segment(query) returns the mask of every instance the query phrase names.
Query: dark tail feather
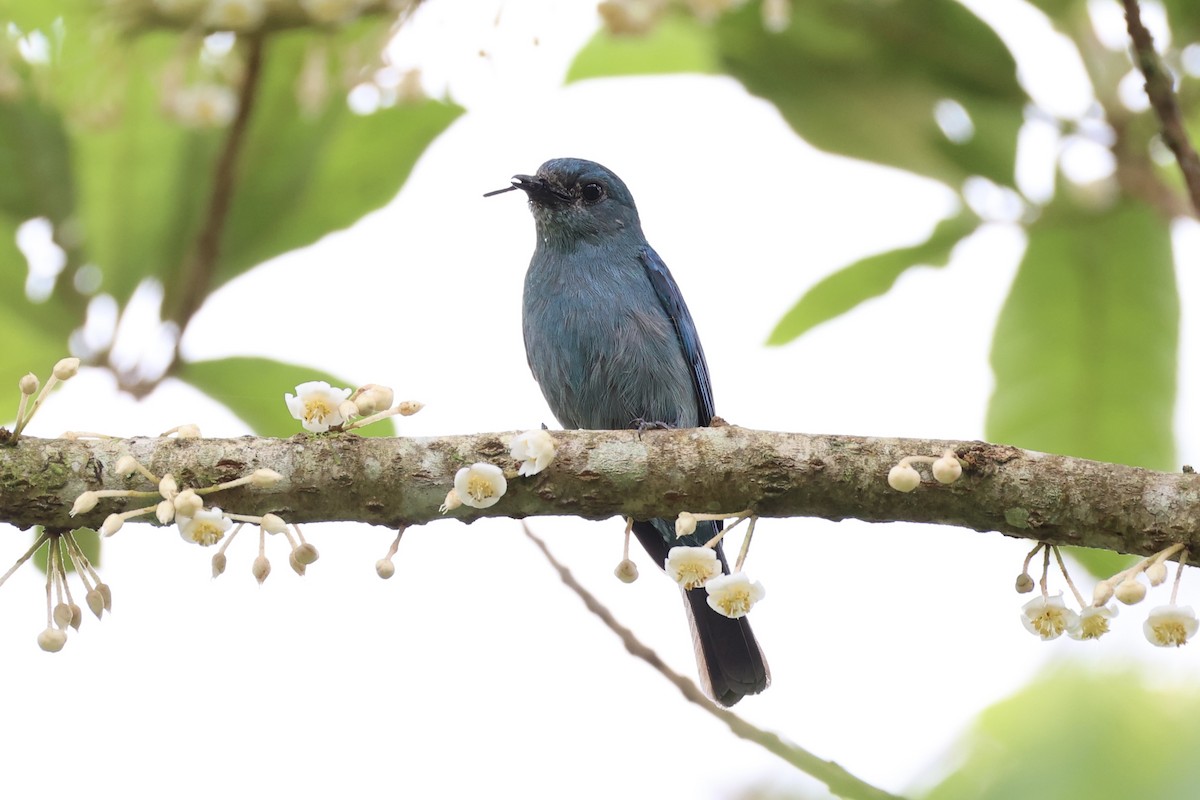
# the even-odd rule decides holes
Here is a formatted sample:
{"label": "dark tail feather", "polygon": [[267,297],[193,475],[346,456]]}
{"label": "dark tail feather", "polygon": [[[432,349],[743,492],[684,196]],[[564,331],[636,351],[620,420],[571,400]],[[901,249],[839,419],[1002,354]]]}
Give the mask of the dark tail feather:
{"label": "dark tail feather", "polygon": [[[686,608],[691,626],[699,670],[705,691],[724,707],[732,706],[746,695],[760,693],[768,687],[770,680],[769,669],[746,618],[730,619],[713,610],[707,603],[707,592],[702,588],[684,592]],[[679,540],[674,539],[673,524],[665,520],[635,521],[632,531],[660,568],[664,567],[669,549],[677,544],[701,544],[717,534],[716,523],[700,523],[694,536]],[[730,571],[720,545],[716,548],[725,573]]]}

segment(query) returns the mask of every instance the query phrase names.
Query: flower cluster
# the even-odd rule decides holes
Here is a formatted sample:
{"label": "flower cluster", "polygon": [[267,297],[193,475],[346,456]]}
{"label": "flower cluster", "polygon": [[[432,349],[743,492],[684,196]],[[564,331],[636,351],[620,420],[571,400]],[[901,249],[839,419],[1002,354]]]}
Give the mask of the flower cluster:
{"label": "flower cluster", "polygon": [[[761,583],[750,581],[743,569],[757,517],[750,510],[731,514],[709,514],[682,512],[676,520],[675,528],[677,538],[695,534],[699,522],[736,519],[734,523],[718,533],[702,546],[676,546],[669,550],[665,568],[668,575],[685,590],[706,589],[708,606],[724,616],[735,619],[746,615],[754,605],[765,597],[765,590]],[[732,574],[725,574],[715,548],[723,537],[745,520],[749,520],[749,527]],[[626,555],[628,559],[628,535],[632,522],[627,526]]]}
{"label": "flower cluster", "polygon": [[58,383],[67,381],[78,373],[81,361],[77,358],[70,357],[59,360],[52,369],[51,375],[43,387],[36,374],[28,373],[18,381],[20,396],[16,420],[11,436],[12,440],[16,440],[28,425],[51,391]]}
{"label": "flower cluster", "polygon": [[393,406],[394,394],[391,388],[368,383],[352,393],[350,389],[336,389],[324,381],[310,381],[297,385],[295,395],[285,392],[284,399],[289,411],[295,419],[299,420],[304,429],[316,433],[323,433],[329,430],[346,431],[362,427],[395,415],[410,416],[421,410],[424,404],[414,401],[403,401]]}
{"label": "flower cluster", "polygon": [[[1090,604],[1086,603],[1070,577],[1057,546],[1038,543],[1026,557],[1024,566],[1016,582],[1017,591],[1023,593],[1031,592],[1035,584],[1029,573],[1029,563],[1040,550],[1043,554],[1043,568],[1040,582],[1041,594],[1023,606],[1021,620],[1026,629],[1045,640],[1056,639],[1064,633],[1077,640],[1096,640],[1110,631],[1110,621],[1117,616],[1118,608],[1109,601],[1114,599],[1129,606],[1139,602],[1147,595],[1147,587],[1139,579],[1143,574],[1151,586],[1158,586],[1167,580],[1166,560],[1179,553],[1179,564],[1169,603],[1152,609],[1143,625],[1144,636],[1155,646],[1182,646],[1200,629],[1200,620],[1190,607],[1177,605],[1176,600],[1180,579],[1188,555],[1183,545],[1174,545],[1098,583]],[[1064,578],[1081,609],[1078,613],[1066,605],[1061,592],[1051,595],[1047,589],[1050,556],[1053,555]]]}

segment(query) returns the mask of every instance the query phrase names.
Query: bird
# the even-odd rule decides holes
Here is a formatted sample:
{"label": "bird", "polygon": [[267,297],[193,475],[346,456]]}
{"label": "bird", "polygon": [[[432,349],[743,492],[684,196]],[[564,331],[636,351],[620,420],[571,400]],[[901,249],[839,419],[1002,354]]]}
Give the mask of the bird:
{"label": "bird", "polygon": [[[698,427],[711,425],[715,412],[710,375],[693,318],[669,269],[644,236],[632,193],[616,174],[598,163],[578,158],[557,158],[544,162],[533,175],[514,174],[510,186],[484,195],[523,190],[536,226],[536,244],[524,281],[522,326],[529,367],[555,417],[564,428],[603,430]],[[684,592],[702,684],[710,697],[725,707],[766,689],[770,681],[768,666],[746,618],[726,618],[708,605],[703,587]],[[694,534],[677,539],[670,519],[633,520],[631,531],[661,570],[673,545],[701,546],[720,531],[718,522],[700,521]],[[724,573],[730,571],[719,542],[716,549]]]}

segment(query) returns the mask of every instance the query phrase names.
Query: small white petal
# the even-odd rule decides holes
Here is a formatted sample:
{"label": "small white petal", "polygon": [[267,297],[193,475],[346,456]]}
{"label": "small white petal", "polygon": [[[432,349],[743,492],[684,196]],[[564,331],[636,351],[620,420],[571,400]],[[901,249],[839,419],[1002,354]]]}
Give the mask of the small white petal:
{"label": "small white petal", "polygon": [[723,575],[712,579],[704,586],[708,594],[707,601],[709,606],[724,616],[735,619],[746,615],[754,605],[765,597],[765,588],[758,582],[751,582],[744,573],[740,572],[729,575]]}
{"label": "small white petal", "polygon": [[494,465],[480,462],[458,470],[455,477],[454,487],[459,500],[465,505],[476,508],[487,508],[497,503],[507,490],[507,483],[502,470]]}
{"label": "small white petal", "polygon": [[553,438],[547,430],[540,429],[525,432],[514,437],[510,445],[512,459],[521,462],[518,472],[519,476],[532,476],[544,470],[554,459],[556,446]]}

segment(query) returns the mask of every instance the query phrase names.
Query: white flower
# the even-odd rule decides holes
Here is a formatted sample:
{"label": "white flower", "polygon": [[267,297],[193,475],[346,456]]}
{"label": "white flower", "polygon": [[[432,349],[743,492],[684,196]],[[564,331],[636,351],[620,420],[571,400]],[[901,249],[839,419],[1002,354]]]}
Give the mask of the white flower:
{"label": "white flower", "polygon": [[1162,647],[1184,645],[1200,628],[1200,621],[1190,606],[1165,605],[1152,609],[1143,627],[1144,634],[1152,644]]}
{"label": "white flower", "polygon": [[514,460],[522,462],[518,470],[518,476],[532,476],[544,470],[554,460],[556,447],[553,437],[544,428],[525,432],[513,438],[510,444],[511,456]]}
{"label": "white flower", "polygon": [[1071,629],[1079,626],[1079,614],[1066,607],[1061,593],[1048,597],[1038,596],[1023,606],[1021,620],[1026,629],[1045,640],[1052,640]]}
{"label": "white flower", "polygon": [[1080,613],[1077,626],[1069,629],[1067,634],[1072,638],[1078,640],[1091,640],[1099,638],[1110,631],[1109,620],[1116,616],[1119,610],[1116,606],[1099,605],[1085,607]]}
{"label": "white flower", "polygon": [[758,581],[751,582],[743,571],[729,575],[723,575],[712,579],[704,586],[708,594],[707,601],[710,607],[724,616],[735,619],[746,615],[754,605],[765,597],[765,589]]}
{"label": "white flower", "polygon": [[300,421],[305,429],[317,433],[326,432],[330,427],[343,424],[345,420],[338,408],[350,393],[350,389],[334,389],[325,381],[310,381],[296,386],[296,396],[285,392],[285,401],[291,414]]}
{"label": "white flower", "polygon": [[665,566],[666,574],[684,589],[696,589],[704,585],[721,574],[722,569],[714,548],[702,547],[677,546],[670,548]]}
{"label": "white flower", "polygon": [[228,125],[234,118],[237,108],[237,96],[230,87],[217,84],[197,84],[192,86],[178,89],[171,99],[171,107],[176,118],[186,126],[197,128],[219,128]]}
{"label": "white flower", "polygon": [[366,384],[358,389],[351,395],[350,400],[355,404],[357,416],[369,416],[390,409],[394,401],[394,392],[390,387],[373,384]]}
{"label": "white flower", "polygon": [[299,0],[299,5],[312,20],[319,23],[332,23],[351,19],[359,13],[363,4],[361,0]]}
{"label": "white flower", "polygon": [[890,469],[887,480],[892,489],[902,492],[911,492],[919,486],[921,481],[920,474],[909,464],[905,463],[896,465]]}
{"label": "white flower", "polygon": [[258,28],[267,15],[267,6],[264,0],[208,0],[204,16],[204,23],[217,30],[248,31]]}
{"label": "white flower", "polygon": [[502,469],[494,465],[485,463],[478,463],[459,469],[455,477],[454,488],[460,501],[465,505],[475,508],[486,508],[496,504],[506,491],[507,485]]}
{"label": "white flower", "polygon": [[202,546],[210,546],[221,540],[225,534],[232,526],[232,520],[224,516],[223,512],[218,508],[200,510],[190,517],[177,514],[176,521],[181,536],[185,541],[197,543]]}

